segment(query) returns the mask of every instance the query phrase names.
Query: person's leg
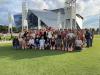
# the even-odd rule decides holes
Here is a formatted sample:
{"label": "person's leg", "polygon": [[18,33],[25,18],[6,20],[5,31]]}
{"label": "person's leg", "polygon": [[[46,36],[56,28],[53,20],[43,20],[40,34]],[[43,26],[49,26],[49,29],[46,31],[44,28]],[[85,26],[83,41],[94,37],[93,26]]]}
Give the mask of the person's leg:
{"label": "person's leg", "polygon": [[18,44],[16,48],[19,49],[19,45]]}
{"label": "person's leg", "polygon": [[15,46],[15,49],[17,49],[17,43]]}
{"label": "person's leg", "polygon": [[41,46],[41,44],[39,48],[41,50],[42,49]]}
{"label": "person's leg", "polygon": [[44,50],[44,46],[42,46],[43,51]]}
{"label": "person's leg", "polygon": [[29,45],[29,48],[32,49],[32,45],[33,44]]}
{"label": "person's leg", "polygon": [[15,49],[15,45],[13,45],[14,50]]}
{"label": "person's leg", "polygon": [[82,48],[81,47],[77,47],[76,45],[75,50],[82,50]]}
{"label": "person's leg", "polygon": [[92,47],[92,39],[90,39],[90,47]]}
{"label": "person's leg", "polygon": [[22,43],[22,48],[24,51],[24,45]]}
{"label": "person's leg", "polygon": [[90,39],[87,39],[87,46],[85,47],[90,47]]}
{"label": "person's leg", "polygon": [[69,42],[68,49],[68,51],[71,51],[71,42]]}

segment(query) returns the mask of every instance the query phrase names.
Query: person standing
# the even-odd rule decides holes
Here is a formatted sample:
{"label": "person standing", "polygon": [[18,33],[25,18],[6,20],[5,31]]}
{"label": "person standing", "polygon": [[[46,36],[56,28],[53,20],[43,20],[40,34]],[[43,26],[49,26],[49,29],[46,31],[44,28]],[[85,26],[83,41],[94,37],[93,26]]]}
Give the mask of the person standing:
{"label": "person standing", "polygon": [[90,47],[90,43],[91,35],[89,31],[90,30],[86,30],[85,39],[86,37],[86,42],[87,46],[85,47],[89,48]]}
{"label": "person standing", "polygon": [[13,40],[13,48],[18,49],[19,47],[19,42],[18,37],[15,37]]}
{"label": "person standing", "polygon": [[93,44],[94,32],[91,28],[90,33],[90,37],[91,35],[90,42],[90,46],[91,48]]}

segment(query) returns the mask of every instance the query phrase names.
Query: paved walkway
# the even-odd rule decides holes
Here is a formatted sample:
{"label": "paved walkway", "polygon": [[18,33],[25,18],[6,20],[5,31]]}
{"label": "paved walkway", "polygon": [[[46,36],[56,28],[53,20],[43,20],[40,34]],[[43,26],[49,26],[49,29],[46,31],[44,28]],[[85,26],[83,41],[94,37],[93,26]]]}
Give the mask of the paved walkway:
{"label": "paved walkway", "polygon": [[0,41],[0,44],[5,43],[12,43],[12,41]]}

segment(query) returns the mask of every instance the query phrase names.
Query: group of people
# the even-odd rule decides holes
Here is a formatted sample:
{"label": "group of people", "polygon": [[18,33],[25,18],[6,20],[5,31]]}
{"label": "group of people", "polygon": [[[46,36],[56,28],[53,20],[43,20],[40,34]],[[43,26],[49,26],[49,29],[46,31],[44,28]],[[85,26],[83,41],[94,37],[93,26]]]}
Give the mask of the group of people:
{"label": "group of people", "polygon": [[91,47],[93,42],[93,31],[91,30],[86,29],[84,30],[75,30],[67,29],[61,30],[63,29],[59,30],[56,30],[51,28],[45,28],[47,29],[33,30],[26,31],[26,30],[23,32],[19,33],[19,36],[16,36],[13,40],[13,47],[16,49],[20,49],[18,48],[25,49],[29,48],[32,49],[47,50],[58,50],[71,51],[78,50],[82,50],[82,49],[86,44],[86,47]]}

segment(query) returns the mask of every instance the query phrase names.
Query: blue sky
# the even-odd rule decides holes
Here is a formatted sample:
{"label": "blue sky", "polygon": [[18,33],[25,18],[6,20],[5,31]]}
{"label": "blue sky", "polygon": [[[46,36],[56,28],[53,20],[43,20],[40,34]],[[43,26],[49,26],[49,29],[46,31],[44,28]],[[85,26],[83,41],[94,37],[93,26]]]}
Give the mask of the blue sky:
{"label": "blue sky", "polygon": [[[95,28],[97,28],[99,23],[98,22],[98,18],[100,11],[100,0],[77,0],[77,13],[83,16],[84,18],[84,27],[86,28],[90,27]],[[13,13],[11,14],[15,14],[21,12],[21,5],[23,0],[0,0],[0,24],[8,24],[8,12]],[[48,9],[52,9],[64,7],[64,4],[65,0],[27,0],[28,2],[28,7],[31,9],[41,9],[41,10],[45,8]]]}

